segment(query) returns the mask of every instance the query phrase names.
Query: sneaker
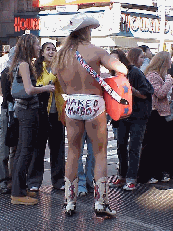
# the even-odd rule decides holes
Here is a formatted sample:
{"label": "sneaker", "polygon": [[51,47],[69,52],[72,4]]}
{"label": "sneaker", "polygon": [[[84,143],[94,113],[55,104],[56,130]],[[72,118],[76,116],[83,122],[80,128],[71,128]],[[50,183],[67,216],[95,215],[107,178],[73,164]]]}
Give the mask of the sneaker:
{"label": "sneaker", "polygon": [[109,183],[109,186],[112,187],[119,187],[123,186],[126,182],[126,179],[122,178],[122,179],[117,178],[115,182],[113,182]]}
{"label": "sneaker", "polygon": [[148,183],[153,184],[158,183],[158,180],[154,178],[151,178],[148,182]]}
{"label": "sneaker", "polygon": [[39,191],[39,188],[35,186],[33,186],[28,190],[36,192]]}
{"label": "sneaker", "polygon": [[0,194],[11,194],[11,189],[9,188],[8,187],[7,183],[8,182],[4,181],[0,183]]}
{"label": "sneaker", "polygon": [[61,190],[65,190],[65,185],[62,185],[60,189]]}
{"label": "sneaker", "polygon": [[133,183],[126,183],[123,188],[125,190],[132,190],[136,189],[135,184]]}
{"label": "sneaker", "polygon": [[79,192],[78,195],[78,197],[86,196],[87,194],[87,192]]}
{"label": "sneaker", "polygon": [[80,186],[78,186],[78,192],[77,196],[79,197],[86,196],[88,193],[86,187]]}
{"label": "sneaker", "polygon": [[170,180],[170,175],[168,174],[164,174],[161,181],[164,182],[169,182]]}
{"label": "sneaker", "polygon": [[30,205],[34,205],[38,203],[38,199],[35,199],[27,196],[21,197],[19,197],[11,196],[11,203],[14,204],[19,204]]}

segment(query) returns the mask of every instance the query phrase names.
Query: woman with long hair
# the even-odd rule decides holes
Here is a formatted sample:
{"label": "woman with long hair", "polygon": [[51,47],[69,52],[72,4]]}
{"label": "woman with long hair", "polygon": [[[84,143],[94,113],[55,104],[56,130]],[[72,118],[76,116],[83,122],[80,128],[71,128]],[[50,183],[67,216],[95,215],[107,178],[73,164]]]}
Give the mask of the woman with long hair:
{"label": "woman with long hair", "polygon": [[37,94],[44,92],[53,92],[55,88],[53,85],[48,85],[40,87],[36,87],[36,81],[37,77],[33,63],[33,58],[38,57],[40,49],[39,41],[37,37],[31,34],[22,35],[17,42],[14,56],[13,61],[10,68],[10,73],[11,81],[13,81],[13,76],[17,73],[16,79],[19,83],[23,82],[24,88],[29,98],[25,99],[20,98],[15,100],[15,115],[17,116],[19,123],[19,138],[16,152],[15,157],[12,178],[12,197],[11,203],[15,204],[19,204],[32,205],[38,203],[37,199],[29,197],[27,194],[26,183],[26,177],[31,160],[34,152],[37,152],[37,145],[36,141],[37,139],[38,117],[38,108],[39,106]]}
{"label": "woman with long hair", "polygon": [[117,147],[117,152],[119,159],[119,171],[116,177],[110,185],[118,187],[123,186],[123,189],[128,190],[133,190],[136,188],[138,167],[139,167],[140,154],[147,121],[150,115],[151,111],[152,97],[153,89],[151,85],[141,70],[139,69],[143,62],[143,51],[138,48],[132,48],[129,52],[127,58],[123,51],[118,49],[111,53],[118,56],[117,58],[123,63],[125,64],[128,69],[127,77],[132,87],[133,101],[132,113],[129,117],[125,119],[121,119],[118,124]]}
{"label": "woman with long hair", "polygon": [[62,121],[63,107],[65,102],[62,96],[63,91],[62,90],[58,80],[51,72],[51,67],[52,61],[57,52],[54,44],[50,42],[47,42],[42,45],[39,56],[36,60],[35,64],[36,72],[38,77],[37,82],[37,86],[44,86],[50,83],[55,85],[55,91],[50,94],[46,92],[38,94],[39,104],[39,118],[38,141],[38,151],[37,155],[33,156],[32,163],[29,168],[28,179],[27,184],[30,191],[38,191],[42,183],[44,170],[44,159],[47,140],[50,151],[51,180],[54,188],[59,189],[64,189],[65,160],[65,132],[64,121]]}
{"label": "woman with long hair", "polygon": [[145,137],[145,145],[143,145],[143,149],[141,157],[141,162],[139,172],[139,180],[142,182],[157,183],[159,179],[159,181],[168,182],[170,179],[170,175],[172,167],[172,152],[171,154],[172,146],[172,137],[173,121],[167,122],[167,117],[171,114],[170,107],[172,90],[173,82],[173,78],[166,73],[171,66],[171,58],[170,53],[165,51],[161,51],[154,56],[145,71],[146,77],[152,85],[154,89],[154,93],[152,99],[152,112],[147,124],[147,127]]}
{"label": "woman with long hair", "polygon": [[83,134],[85,129],[93,145],[93,151],[95,158],[94,180],[95,208],[95,213],[105,213],[111,215],[116,215],[115,211],[111,210],[108,201],[107,167],[107,125],[105,107],[105,103],[103,97],[103,93],[101,85],[83,68],[75,56],[77,50],[81,54],[89,65],[100,75],[100,66],[101,64],[110,70],[114,70],[126,74],[127,70],[124,65],[117,60],[113,58],[103,49],[95,46],[90,43],[91,37],[91,29],[99,26],[99,21],[83,14],[76,17],[72,18],[68,26],[64,28],[70,32],[58,54],[57,58],[54,65],[53,73],[57,74],[64,91],[67,95],[66,114],[66,123],[68,142],[68,155],[65,170],[65,211],[69,214],[73,213],[76,207],[76,202],[78,183],[78,179],[77,175],[78,171],[78,159],[80,155]]}

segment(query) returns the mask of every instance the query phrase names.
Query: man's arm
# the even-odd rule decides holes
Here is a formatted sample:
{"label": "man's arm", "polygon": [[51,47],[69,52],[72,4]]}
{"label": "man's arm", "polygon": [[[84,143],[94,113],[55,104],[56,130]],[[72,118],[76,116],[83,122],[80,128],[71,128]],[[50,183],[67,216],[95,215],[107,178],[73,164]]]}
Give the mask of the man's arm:
{"label": "man's arm", "polygon": [[101,53],[101,64],[107,68],[107,69],[116,71],[117,72],[123,73],[123,74],[127,75],[128,70],[127,70],[126,66],[117,59],[113,58],[107,51],[103,50]]}

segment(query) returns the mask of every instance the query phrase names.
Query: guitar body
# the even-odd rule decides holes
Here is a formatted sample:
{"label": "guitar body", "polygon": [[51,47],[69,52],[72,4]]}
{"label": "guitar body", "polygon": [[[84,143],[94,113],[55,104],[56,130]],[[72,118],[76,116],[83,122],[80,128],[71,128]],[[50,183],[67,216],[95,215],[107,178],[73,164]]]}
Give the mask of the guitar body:
{"label": "guitar body", "polygon": [[128,80],[123,74],[120,73],[115,76],[112,76],[108,78],[105,78],[104,81],[113,88],[113,90],[117,92],[122,98],[126,99],[129,103],[128,105],[124,105],[119,103],[114,99],[105,91],[104,92],[104,98],[106,106],[106,111],[110,116],[112,119],[117,121],[117,120],[129,117],[132,112],[132,90],[130,84]]}

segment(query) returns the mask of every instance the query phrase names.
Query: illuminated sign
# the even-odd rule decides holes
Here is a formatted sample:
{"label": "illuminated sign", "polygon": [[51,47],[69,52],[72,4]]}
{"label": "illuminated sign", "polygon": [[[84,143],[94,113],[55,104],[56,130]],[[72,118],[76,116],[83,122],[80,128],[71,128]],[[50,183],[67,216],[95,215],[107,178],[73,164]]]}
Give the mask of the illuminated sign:
{"label": "illuminated sign", "polygon": [[97,2],[101,3],[102,2],[112,2],[109,0],[39,0],[39,7],[50,6],[65,5],[81,4],[95,3]]}
{"label": "illuminated sign", "polygon": [[32,6],[35,7],[39,7],[39,0],[32,0]]}
{"label": "illuminated sign", "polygon": [[[150,18],[141,17],[133,16],[126,14],[121,14],[120,27],[120,31],[123,32],[130,32],[132,33],[134,37],[151,38],[156,38],[158,37],[158,33],[160,33],[160,19]],[[165,21],[165,35],[173,35],[173,21]]]}
{"label": "illuminated sign", "polygon": [[37,18],[25,18],[15,17],[14,20],[14,26],[15,32],[20,32],[22,29],[22,31],[29,30],[39,30],[39,19]]}

